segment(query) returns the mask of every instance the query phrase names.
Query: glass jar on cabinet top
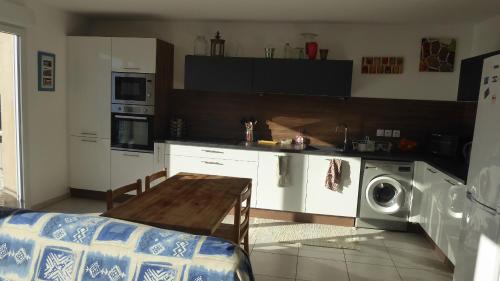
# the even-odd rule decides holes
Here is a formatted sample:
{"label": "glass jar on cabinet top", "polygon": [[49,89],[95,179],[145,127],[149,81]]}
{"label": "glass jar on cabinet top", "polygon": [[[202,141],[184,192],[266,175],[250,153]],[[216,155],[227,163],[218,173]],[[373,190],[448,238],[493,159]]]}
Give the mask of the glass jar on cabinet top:
{"label": "glass jar on cabinet top", "polygon": [[198,35],[195,40],[194,43],[194,55],[203,56],[209,55],[208,54],[208,42],[205,37],[206,36],[201,35]]}

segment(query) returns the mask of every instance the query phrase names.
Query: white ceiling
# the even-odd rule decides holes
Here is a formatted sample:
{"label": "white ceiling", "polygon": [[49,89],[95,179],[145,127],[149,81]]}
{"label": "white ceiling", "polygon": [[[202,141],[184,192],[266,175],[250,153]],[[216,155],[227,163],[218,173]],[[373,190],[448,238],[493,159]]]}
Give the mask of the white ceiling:
{"label": "white ceiling", "polygon": [[246,20],[269,21],[316,21],[358,23],[449,23],[477,21],[500,14],[500,0],[43,0],[44,2],[67,11],[94,17],[127,19],[179,19],[202,20]]}

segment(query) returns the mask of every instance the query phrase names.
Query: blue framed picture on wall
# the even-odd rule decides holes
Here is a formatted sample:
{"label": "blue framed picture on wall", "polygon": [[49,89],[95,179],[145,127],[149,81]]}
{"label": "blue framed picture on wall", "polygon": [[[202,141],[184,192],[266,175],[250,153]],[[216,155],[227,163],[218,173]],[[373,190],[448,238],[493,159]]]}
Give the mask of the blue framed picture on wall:
{"label": "blue framed picture on wall", "polygon": [[56,61],[55,54],[39,51],[38,54],[38,91],[55,91],[55,73]]}

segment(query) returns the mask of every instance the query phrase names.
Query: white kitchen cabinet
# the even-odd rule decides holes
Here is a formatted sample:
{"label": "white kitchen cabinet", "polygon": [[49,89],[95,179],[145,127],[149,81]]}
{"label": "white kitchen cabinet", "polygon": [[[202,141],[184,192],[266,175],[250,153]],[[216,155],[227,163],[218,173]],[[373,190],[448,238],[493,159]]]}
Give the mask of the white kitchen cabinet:
{"label": "white kitchen cabinet", "polygon": [[[301,154],[269,152],[259,152],[258,179],[257,207],[265,209],[300,212],[304,212],[305,208],[307,169],[307,156]],[[280,156],[289,157],[288,166],[288,183],[282,187],[278,185],[279,176],[278,163]]]}
{"label": "white kitchen cabinet", "polygon": [[[162,142],[161,143],[155,142],[154,145],[154,170],[156,171],[160,171],[166,168],[167,168],[165,161],[165,154],[166,144]],[[168,172],[167,170],[167,174],[168,176]]]}
{"label": "white kitchen cabinet", "polygon": [[69,139],[69,157],[70,187],[80,189],[84,189],[98,191],[107,191],[110,187],[110,139],[105,139],[70,136]]}
{"label": "white kitchen cabinet", "polygon": [[154,153],[133,152],[129,151],[111,150],[111,188],[114,189],[134,182],[138,179],[142,180],[144,187],[144,177],[155,172],[155,168]]}
{"label": "white kitchen cabinet", "polygon": [[422,207],[422,203],[424,193],[429,186],[425,180],[425,172],[428,165],[426,162],[419,161],[414,162],[414,167],[413,184],[411,200],[411,205],[409,221],[412,223],[421,223],[421,212],[424,211]]}
{"label": "white kitchen cabinet", "polygon": [[68,97],[68,106],[69,134],[73,136],[80,136],[101,138],[106,139],[110,139],[110,119],[111,113],[110,109],[111,97],[111,38],[99,37],[74,37],[72,36],[67,38],[67,45],[68,49],[67,60],[68,86],[67,85]]}
{"label": "white kitchen cabinet", "polygon": [[450,177],[431,166],[426,164],[423,175],[422,183],[418,192],[422,193],[420,205],[420,215],[419,222],[422,227],[434,242],[443,252],[453,264],[455,261],[457,248],[466,194],[465,184]]}
{"label": "white kitchen cabinet", "polygon": [[112,70],[116,72],[152,73],[156,73],[156,56],[157,40],[154,38],[128,38],[112,37]]}
{"label": "white kitchen cabinet", "polygon": [[[358,202],[358,197],[360,181],[361,163],[361,158],[345,157],[316,156],[310,155],[308,158],[307,193],[305,209],[306,213],[341,216],[346,217],[356,217]],[[340,159],[343,161],[342,168],[342,192],[336,192],[325,187],[325,182],[331,159]]]}
{"label": "white kitchen cabinet", "polygon": [[462,218],[466,197],[466,190],[465,185],[461,182],[451,178],[438,171],[440,182],[437,186],[438,187],[433,193],[434,199],[436,203],[438,229],[439,230],[435,236],[435,241],[439,248],[443,251],[453,264],[455,264]]}
{"label": "white kitchen cabinet", "polygon": [[437,233],[439,232],[438,227],[438,223],[437,221],[438,217],[434,193],[439,187],[440,181],[438,170],[427,164],[424,171],[423,184],[422,195],[422,199],[420,207],[420,223],[422,227],[427,233],[431,238],[436,237]]}
{"label": "white kitchen cabinet", "polygon": [[258,162],[258,152],[239,149],[232,149],[211,147],[195,146],[172,144],[167,144],[166,152],[164,153],[171,155],[187,156],[194,157],[206,158],[219,159],[224,159],[246,161]]}
{"label": "white kitchen cabinet", "polygon": [[[252,179],[252,185],[251,206],[256,208],[257,202],[258,187],[257,170],[257,162],[234,160],[206,158],[185,156],[173,155],[166,155],[166,165],[170,177],[181,172],[194,173],[224,176],[246,178]],[[250,154],[255,152],[247,152]]]}

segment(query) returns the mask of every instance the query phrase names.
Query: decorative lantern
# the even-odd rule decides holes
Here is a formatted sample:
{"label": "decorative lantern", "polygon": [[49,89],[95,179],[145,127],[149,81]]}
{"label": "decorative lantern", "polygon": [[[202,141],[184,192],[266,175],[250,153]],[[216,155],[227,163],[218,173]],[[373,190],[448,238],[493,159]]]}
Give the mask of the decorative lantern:
{"label": "decorative lantern", "polygon": [[222,39],[218,30],[217,32],[214,39],[211,39],[211,56],[224,56],[224,48],[225,40]]}

